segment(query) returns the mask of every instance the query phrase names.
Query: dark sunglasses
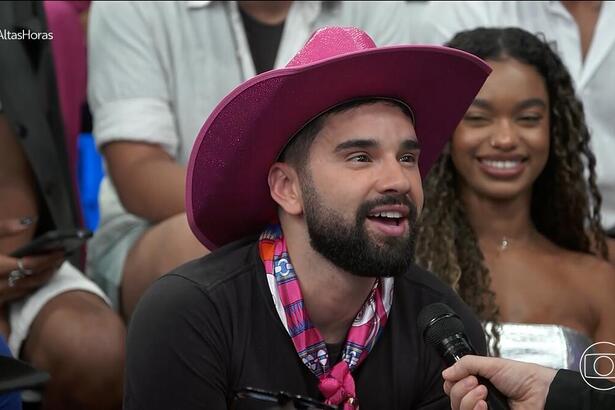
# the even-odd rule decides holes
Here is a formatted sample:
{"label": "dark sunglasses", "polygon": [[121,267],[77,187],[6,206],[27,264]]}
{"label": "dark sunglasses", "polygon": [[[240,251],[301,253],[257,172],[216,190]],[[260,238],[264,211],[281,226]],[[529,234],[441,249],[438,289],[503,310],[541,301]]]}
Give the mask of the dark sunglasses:
{"label": "dark sunglasses", "polygon": [[255,400],[267,403],[276,404],[280,410],[338,410],[338,407],[326,404],[305,396],[295,395],[283,391],[279,392],[275,392],[249,387],[245,387],[235,391],[231,408],[232,410],[236,409],[238,400]]}

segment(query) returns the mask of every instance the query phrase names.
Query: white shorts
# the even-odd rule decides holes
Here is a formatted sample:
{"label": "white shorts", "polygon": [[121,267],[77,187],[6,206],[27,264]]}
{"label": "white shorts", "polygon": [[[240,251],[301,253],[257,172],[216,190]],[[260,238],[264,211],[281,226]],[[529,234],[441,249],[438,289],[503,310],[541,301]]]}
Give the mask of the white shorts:
{"label": "white shorts", "polygon": [[8,343],[14,357],[19,357],[22,345],[27,336],[32,323],[43,307],[47,303],[53,298],[63,293],[76,290],[85,291],[98,296],[108,304],[110,304],[109,300],[98,286],[68,262],[64,262],[56,273],[49,282],[30,295],[26,298],[10,304],[10,315],[9,320],[11,328]]}

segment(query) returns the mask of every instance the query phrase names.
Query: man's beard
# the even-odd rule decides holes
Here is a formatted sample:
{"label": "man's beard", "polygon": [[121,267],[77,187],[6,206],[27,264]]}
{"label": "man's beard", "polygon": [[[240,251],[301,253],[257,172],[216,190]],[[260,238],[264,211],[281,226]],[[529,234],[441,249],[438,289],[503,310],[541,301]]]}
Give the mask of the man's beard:
{"label": "man's beard", "polygon": [[[397,276],[405,273],[414,261],[415,228],[417,216],[417,207],[404,195],[385,195],[377,199],[364,202],[357,211],[354,224],[346,222],[345,218],[335,210],[325,207],[314,187],[310,177],[306,176],[301,186],[305,207],[304,212],[309,235],[312,248],[338,267],[357,276],[373,277]],[[407,236],[399,237],[384,237],[379,240],[371,237],[366,228],[367,215],[376,207],[384,205],[403,205],[408,207],[409,213],[407,217],[409,224],[409,232]]]}

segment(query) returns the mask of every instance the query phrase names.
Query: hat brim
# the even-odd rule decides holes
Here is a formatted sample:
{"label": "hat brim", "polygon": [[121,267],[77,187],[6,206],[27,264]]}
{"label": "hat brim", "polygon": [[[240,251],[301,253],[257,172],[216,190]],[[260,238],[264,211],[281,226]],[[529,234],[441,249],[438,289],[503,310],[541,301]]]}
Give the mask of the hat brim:
{"label": "hat brim", "polygon": [[350,53],[301,66],[270,71],[250,79],[236,88],[219,103],[200,130],[189,160],[186,189],[186,202],[189,225],[199,240],[210,250],[259,231],[267,224],[277,220],[277,206],[271,197],[267,181],[268,171],[289,139],[311,119],[344,101],[368,97],[387,97],[403,101],[412,109],[416,122],[414,126],[421,145],[420,170],[423,177],[437,158],[462,117],[491,71],[488,65],[475,56],[459,50],[438,46],[391,46]]}

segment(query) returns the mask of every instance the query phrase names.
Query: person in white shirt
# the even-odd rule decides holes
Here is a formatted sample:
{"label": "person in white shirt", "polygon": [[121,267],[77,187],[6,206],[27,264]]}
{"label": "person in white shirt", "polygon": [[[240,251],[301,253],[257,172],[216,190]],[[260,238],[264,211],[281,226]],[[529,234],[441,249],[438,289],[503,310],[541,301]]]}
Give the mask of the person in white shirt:
{"label": "person in white shirt", "polygon": [[185,261],[204,255],[207,251],[194,237],[187,225],[184,204],[184,185],[187,161],[195,138],[203,122],[221,98],[237,85],[259,72],[285,65],[317,28],[329,25],[343,25],[359,27],[371,34],[379,45],[406,42],[406,25],[402,24],[404,3],[384,2],[290,2],[234,2],[184,1],[180,2],[148,2],[94,3],[91,10],[89,29],[89,102],[93,114],[95,138],[105,160],[108,173],[102,184],[100,193],[101,225],[89,247],[88,273],[106,292],[127,320],[146,287],[157,278]]}
{"label": "person in white shirt", "polygon": [[[535,34],[542,33],[548,42],[554,42],[557,50],[572,76],[578,96],[582,100],[591,137],[591,147],[597,159],[596,171],[598,187],[602,196],[602,226],[607,231],[615,232],[615,163],[612,159],[615,155],[615,82],[613,78],[615,67],[615,3],[606,1],[467,1],[463,2],[433,1],[425,8],[421,25],[413,35],[420,43],[442,44],[451,39],[455,33],[478,27],[494,27],[517,26]],[[610,239],[608,243],[611,256],[615,253],[615,240]]]}

